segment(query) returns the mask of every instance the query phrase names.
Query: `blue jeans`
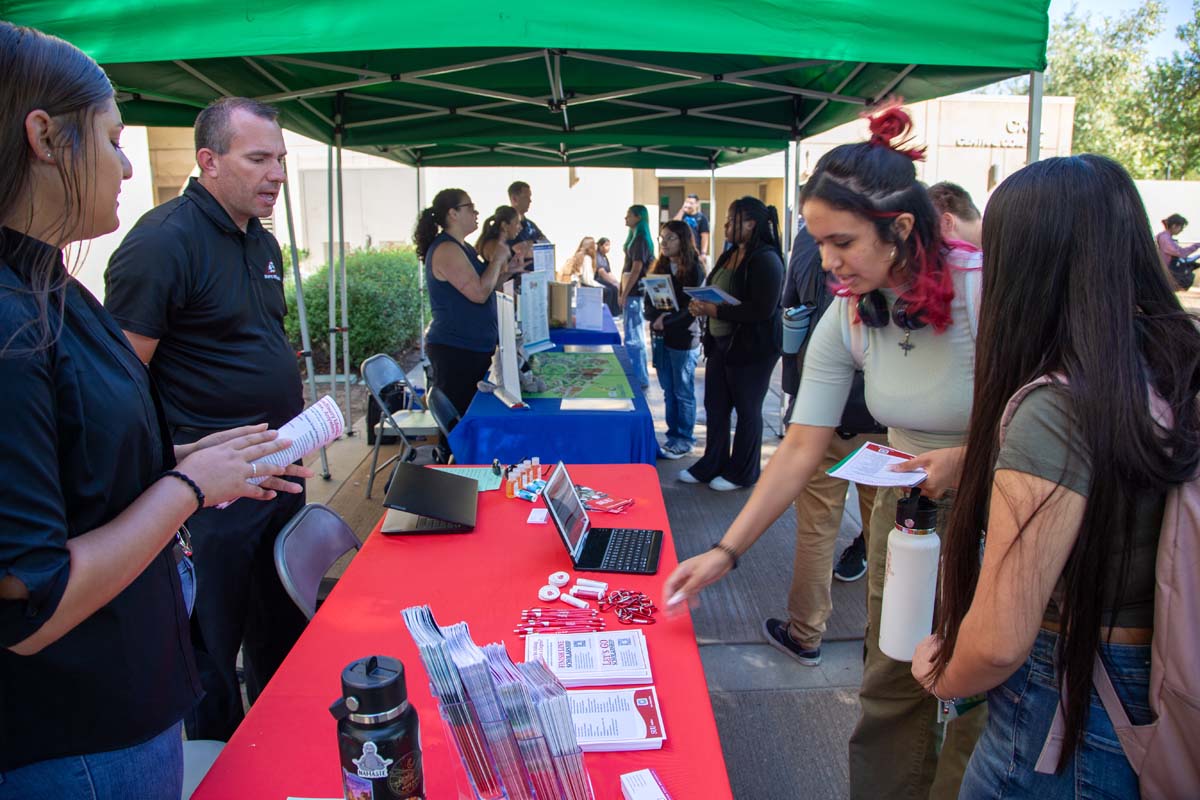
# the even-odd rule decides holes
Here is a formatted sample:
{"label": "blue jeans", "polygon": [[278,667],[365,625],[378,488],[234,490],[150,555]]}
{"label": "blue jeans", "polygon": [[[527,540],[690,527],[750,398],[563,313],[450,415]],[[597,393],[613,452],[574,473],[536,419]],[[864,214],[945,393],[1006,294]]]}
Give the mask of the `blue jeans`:
{"label": "blue jeans", "polygon": [[144,743],[119,750],[51,759],[30,764],[0,775],[0,800],[125,800],[130,797],[145,800],[178,800],[182,793],[183,763],[181,723],[177,723]]}
{"label": "blue jeans", "polygon": [[652,356],[659,382],[664,394],[668,446],[676,445],[690,447],[696,443],[693,434],[696,415],[696,406],[694,377],[700,351],[698,346],[689,350],[681,350],[667,347],[662,336],[653,336],[652,341]]}
{"label": "blue jeans", "polygon": [[[1055,775],[1037,774],[1034,769],[1054,717],[1059,697],[1053,660],[1058,634],[1042,630],[1038,636],[1027,662],[1003,684],[988,693],[989,720],[966,769],[959,797],[968,800],[1031,798],[1038,800],[1090,800],[1094,798],[1130,799],[1139,797],[1138,780],[1124,754],[1110,720],[1093,688],[1084,735],[1062,770]],[[1133,724],[1145,724],[1153,719],[1148,704],[1150,645],[1101,645],[1102,658],[1116,690]]]}
{"label": "blue jeans", "polygon": [[625,302],[623,319],[624,331],[624,345],[633,365],[634,375],[638,382],[641,389],[648,388],[649,382],[645,344],[645,326],[643,312],[643,297],[630,295]]}

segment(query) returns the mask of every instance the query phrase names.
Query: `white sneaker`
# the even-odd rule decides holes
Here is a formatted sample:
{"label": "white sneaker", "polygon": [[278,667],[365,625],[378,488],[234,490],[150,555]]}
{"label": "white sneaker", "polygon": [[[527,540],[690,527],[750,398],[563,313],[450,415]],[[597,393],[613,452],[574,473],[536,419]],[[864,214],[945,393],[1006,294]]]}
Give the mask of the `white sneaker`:
{"label": "white sneaker", "polygon": [[708,483],[710,489],[723,492],[745,488],[729,481],[720,476],[718,476]]}
{"label": "white sneaker", "polygon": [[686,484],[698,484],[702,482],[697,478],[687,469],[682,469],[677,475],[678,480]]}

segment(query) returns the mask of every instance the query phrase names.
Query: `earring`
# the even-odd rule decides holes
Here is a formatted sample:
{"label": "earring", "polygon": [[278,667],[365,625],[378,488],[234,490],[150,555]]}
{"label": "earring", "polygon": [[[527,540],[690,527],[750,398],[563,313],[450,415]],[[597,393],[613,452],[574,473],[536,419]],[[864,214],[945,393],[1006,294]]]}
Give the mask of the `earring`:
{"label": "earring", "polygon": [[893,247],[890,253],[889,260],[894,263],[897,255],[897,251],[896,247]]}

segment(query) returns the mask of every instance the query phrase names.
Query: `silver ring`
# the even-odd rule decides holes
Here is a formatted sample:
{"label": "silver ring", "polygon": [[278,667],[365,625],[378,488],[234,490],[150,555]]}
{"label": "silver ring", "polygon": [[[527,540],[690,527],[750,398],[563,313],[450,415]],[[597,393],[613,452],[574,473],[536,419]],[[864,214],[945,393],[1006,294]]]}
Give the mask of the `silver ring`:
{"label": "silver ring", "polygon": [[252,477],[256,477],[257,475],[257,466],[256,464],[252,462],[251,464],[252,470]]}

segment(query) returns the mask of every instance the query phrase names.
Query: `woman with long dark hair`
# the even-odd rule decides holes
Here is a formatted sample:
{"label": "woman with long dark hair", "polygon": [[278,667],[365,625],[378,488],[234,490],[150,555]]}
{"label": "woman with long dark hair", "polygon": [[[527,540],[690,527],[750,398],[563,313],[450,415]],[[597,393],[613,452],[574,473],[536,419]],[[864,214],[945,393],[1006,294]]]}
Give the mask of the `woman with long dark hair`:
{"label": "woman with long dark hair", "polygon": [[[115,321],[67,269],[62,249],[117,229],[119,187],[133,172],[119,145],[123,125],[108,78],[94,61],[61,39],[0,21],[0,108],[6,119],[0,134],[0,343],[0,500],[0,798],[134,797],[177,800],[182,789],[182,718],[199,698],[200,686],[193,656],[180,568],[185,551],[174,546],[184,521],[199,508],[245,497],[264,500],[302,488],[277,476],[313,474],[297,466],[283,468],[251,462],[289,446],[260,424],[216,433],[189,445],[172,447],[159,399],[147,371]],[[267,476],[261,487],[247,480]]]}
{"label": "woman with long dark hair", "polygon": [[[944,537],[943,575],[936,633],[919,646],[912,672],[941,698],[988,692],[989,721],[962,783],[963,798],[1032,797],[1050,799],[1079,797],[1080,780],[1098,780],[1105,797],[1136,798],[1137,782],[1091,683],[1098,653],[1134,725],[1148,722],[1149,644],[1154,631],[1155,558],[1166,490],[1192,477],[1200,463],[1200,337],[1196,318],[1183,312],[1157,256],[1139,192],[1121,165],[1100,156],[1084,155],[1036,162],[1007,178],[992,195],[984,220],[984,285],[970,432],[955,509]],[[1062,761],[1048,765],[1053,775],[1034,771],[1061,698],[1066,699]],[[1024,386],[1044,376],[1051,381],[1022,395],[1000,437],[1007,404]],[[1155,420],[1155,396],[1170,410],[1168,421]]]}
{"label": "woman with long dark hair", "polygon": [[[419,214],[413,237],[418,257],[423,261],[429,293],[432,319],[426,336],[426,347],[433,369],[433,382],[452,402],[460,414],[465,414],[476,392],[478,383],[487,373],[499,339],[494,290],[519,267],[513,265],[509,246],[502,237],[483,243],[491,248],[491,257],[485,260],[465,239],[477,229],[479,214],[467,193],[450,187],[437,193],[431,205]],[[493,229],[503,226],[493,219]]]}
{"label": "woman with long dark hair", "polygon": [[[720,256],[707,281],[741,302],[717,304],[691,299],[689,313],[705,319],[704,345],[706,357],[705,386],[706,438],[703,458],[677,475],[684,483],[704,483],[716,491],[727,491],[755,485],[761,472],[762,406],[782,344],[780,300],[784,270],[776,209],[753,197],[744,197],[730,204],[725,225],[725,239],[733,245]],[[731,438],[733,411],[737,412],[738,427]]]}
{"label": "woman with long dark hair", "polygon": [[[495,212],[480,225],[480,234],[474,245],[476,252],[489,264],[498,242],[507,242],[520,233],[522,223],[520,213],[511,206],[502,205],[496,208]],[[514,255],[510,253],[510,261]]]}
{"label": "woman with long dark hair", "polygon": [[643,391],[649,387],[649,380],[645,347],[645,320],[643,310],[643,290],[641,280],[648,270],[654,255],[653,240],[649,225],[649,212],[644,205],[635,205],[628,208],[625,220],[628,230],[625,246],[625,257],[618,302],[623,311],[624,327],[624,345],[633,364],[634,374]]}
{"label": "woman with long dark hair", "polygon": [[674,310],[650,306],[644,310],[650,324],[652,343],[652,359],[664,397],[667,438],[661,449],[666,458],[674,460],[689,454],[695,444],[694,429],[696,413],[695,388],[695,372],[700,350],[700,321],[688,311],[689,298],[683,290],[687,287],[697,287],[703,284],[705,275],[689,224],[674,219],[664,225],[660,234],[660,254],[649,275],[669,277],[677,306]]}
{"label": "woman with long dark hair", "polygon": [[[887,427],[891,445],[918,456],[909,463],[927,470],[922,490],[936,498],[956,484],[970,410],[974,355],[974,311],[978,292],[979,254],[953,249],[940,239],[937,216],[914,168],[923,151],[903,146],[912,121],[900,108],[891,108],[870,118],[871,140],[837,147],[821,158],[800,196],[804,219],[821,252],[823,270],[830,273],[837,298],[818,322],[807,349],[799,392],[784,440],[768,464],[744,508],[714,548],[683,563],[664,585],[669,604],[679,602],[724,576],[805,487],[825,457],[840,420],[858,367],[864,371],[867,404],[872,416]],[[868,532],[868,626],[865,638],[866,653],[860,697],[861,716],[849,744],[851,798],[954,797],[984,713],[981,706],[949,723],[939,755],[936,702],[912,676],[909,664],[885,657],[878,645],[887,540],[902,490],[879,489]],[[801,654],[786,625],[768,625],[764,632],[780,646]]]}

